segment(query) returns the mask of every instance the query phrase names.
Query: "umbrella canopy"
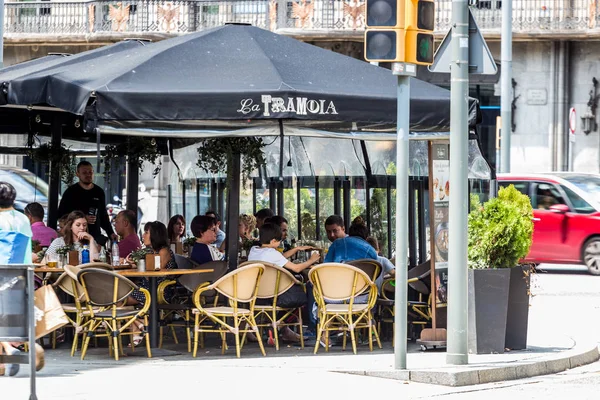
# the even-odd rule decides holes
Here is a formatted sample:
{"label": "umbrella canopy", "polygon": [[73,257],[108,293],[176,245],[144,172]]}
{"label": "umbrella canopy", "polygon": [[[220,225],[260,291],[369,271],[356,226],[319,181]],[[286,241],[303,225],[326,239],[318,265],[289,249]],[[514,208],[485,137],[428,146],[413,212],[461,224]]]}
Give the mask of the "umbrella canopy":
{"label": "umbrella canopy", "polygon": [[[62,97],[63,93],[48,91],[48,82],[52,76],[69,71],[79,70],[81,63],[92,61],[97,58],[102,58],[103,62],[109,62],[113,57],[118,57],[120,53],[148,43],[138,39],[127,39],[117,43],[72,55],[62,53],[49,55],[41,58],[10,66],[0,70],[0,83],[3,88],[0,98],[0,105],[10,104],[21,105],[46,104],[54,105],[51,100],[55,97]],[[87,101],[88,96],[80,101]]]}
{"label": "umbrella canopy", "polygon": [[[255,27],[246,25],[226,25],[220,27],[170,39],[146,46],[134,47],[117,55],[106,55],[83,61],[75,65],[58,67],[12,80],[9,85],[8,100],[10,104],[48,104],[95,121],[157,121],[220,120],[241,121],[271,119],[353,122],[372,127],[396,124],[396,79],[389,70]],[[411,131],[448,131],[450,116],[450,91],[412,78],[411,83]],[[476,100],[470,102],[476,110]],[[43,82],[45,90],[39,89]]]}

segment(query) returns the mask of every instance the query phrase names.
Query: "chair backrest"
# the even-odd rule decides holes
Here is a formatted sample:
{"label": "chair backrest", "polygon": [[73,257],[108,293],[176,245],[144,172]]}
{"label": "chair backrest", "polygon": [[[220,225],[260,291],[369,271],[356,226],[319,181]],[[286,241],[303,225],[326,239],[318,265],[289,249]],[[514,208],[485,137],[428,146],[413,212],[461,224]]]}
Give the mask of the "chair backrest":
{"label": "chair backrest", "polygon": [[275,295],[279,296],[287,291],[295,284],[302,284],[289,271],[272,263],[260,261],[250,261],[240,264],[240,267],[258,263],[264,266],[265,270],[261,277],[257,295],[257,298],[266,299],[275,297]]}
{"label": "chair backrest", "polygon": [[[64,292],[69,295],[73,297],[78,301],[80,301],[84,299],[83,289],[77,280],[76,276],[78,271],[73,274],[69,274],[66,269],[58,278],[53,285],[54,286],[60,288]],[[67,267],[72,267],[71,265]]]}
{"label": "chair backrest", "polygon": [[176,263],[178,268],[181,269],[192,269],[198,266],[200,264],[198,264],[189,258],[183,255],[178,254],[174,254]]}
{"label": "chair backrest", "polygon": [[340,263],[324,263],[312,268],[309,272],[309,279],[321,294],[324,299],[334,301],[341,301],[348,300],[364,292],[373,284],[370,278],[365,272],[354,266]]}
{"label": "chair backrest", "polygon": [[97,262],[90,262],[92,263],[81,264],[77,266],[81,269],[92,268],[102,269],[110,271],[114,271],[114,267],[109,264],[105,263]]}
{"label": "chair backrest", "polygon": [[247,303],[255,299],[257,291],[258,283],[265,268],[261,263],[255,263],[237,269],[228,273],[211,285],[211,287],[230,299],[240,302]]}
{"label": "chair backrest", "polygon": [[192,293],[201,284],[206,282],[213,283],[225,275],[227,271],[228,266],[226,261],[213,261],[202,264],[198,264],[192,261],[193,265],[193,269],[213,269],[213,272],[198,274],[181,275],[178,279],[179,283]]}
{"label": "chair backrest", "polygon": [[360,259],[346,262],[347,264],[352,265],[360,269],[366,273],[374,283],[381,273],[382,269],[381,265],[378,261],[371,259]]}
{"label": "chair backrest", "polygon": [[410,281],[410,279],[416,278],[419,279],[413,282],[409,282],[409,286],[418,292],[427,295],[430,293],[430,275],[431,271],[430,266],[430,260],[426,260],[426,261],[409,270],[407,273],[407,277]]}
{"label": "chair backrest", "polygon": [[79,282],[84,288],[84,292],[89,303],[99,306],[110,306],[121,302],[127,298],[134,289],[139,289],[133,282],[115,272],[102,269],[90,268],[86,268],[80,270],[77,274],[77,278]]}

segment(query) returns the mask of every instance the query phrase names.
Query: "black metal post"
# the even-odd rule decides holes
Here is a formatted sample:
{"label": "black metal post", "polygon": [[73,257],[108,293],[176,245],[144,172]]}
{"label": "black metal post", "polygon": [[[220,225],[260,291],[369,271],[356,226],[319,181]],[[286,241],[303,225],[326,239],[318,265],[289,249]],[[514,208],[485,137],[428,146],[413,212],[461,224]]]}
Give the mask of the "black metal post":
{"label": "black metal post", "polygon": [[210,193],[211,197],[210,206],[211,210],[217,210],[218,206],[218,188],[216,179],[212,178],[214,179],[210,179],[209,184],[210,182]]}
{"label": "black metal post", "polygon": [[349,179],[345,178],[342,182],[342,186],[343,190],[342,194],[343,198],[343,216],[346,227],[347,232],[352,218],[351,211],[351,202],[350,198],[351,194],[351,183]]}
{"label": "black metal post", "polygon": [[280,178],[277,182],[277,215],[283,216],[284,214],[284,182],[282,178]]}
{"label": "black metal post", "polygon": [[136,160],[127,159],[127,174],[126,178],[127,182],[126,190],[127,196],[127,209],[134,211],[137,216],[138,208],[138,196],[139,174],[139,169]]}
{"label": "black metal post", "polygon": [[[225,194],[226,182],[224,179],[220,179],[219,178],[217,188],[218,186],[218,192],[217,199],[218,201],[217,208],[219,215],[223,216],[224,215],[225,205]],[[233,180],[235,180],[239,181],[239,178],[235,175],[233,175],[237,177]],[[228,199],[230,195],[228,191],[227,193]],[[238,197],[239,195],[239,190],[238,192]],[[239,210],[239,205],[238,207],[238,212]],[[229,210],[226,211],[229,213]],[[238,174],[239,176],[239,171]]]}
{"label": "black metal post", "polygon": [[[297,225],[298,233],[297,238],[298,240],[302,239],[302,226],[301,199],[301,187],[300,178],[296,176],[296,186],[297,190],[296,192],[297,202],[296,206],[297,216]],[[295,178],[290,178],[293,179]]]}
{"label": "black metal post", "polygon": [[276,212],[277,200],[277,190],[276,181],[275,181],[271,178],[269,182],[269,207],[272,211]]}
{"label": "black metal post", "polygon": [[[334,214],[337,215],[341,215],[341,182],[338,177],[334,178],[333,187],[334,193],[333,197],[334,201]],[[346,226],[348,221],[344,221]]]}
{"label": "black metal post", "polygon": [[186,216],[186,181],[184,180],[181,181],[182,195],[182,214],[185,220]]}
{"label": "black metal post", "polygon": [[239,238],[236,229],[238,225],[239,216],[240,184],[241,160],[240,154],[234,154],[232,158],[232,167],[231,165],[232,176],[228,177],[229,181],[229,185],[227,195],[227,222],[228,220],[226,231],[228,265],[230,272],[231,271],[237,268],[238,256]]}
{"label": "black metal post", "polygon": [[201,182],[199,178],[197,178],[196,181],[196,215],[200,215],[200,186]]}
{"label": "black metal post", "polygon": [[[49,187],[48,206],[48,218],[47,216],[48,226],[54,229],[57,227],[57,221],[59,217],[57,214],[59,205],[58,200],[61,182],[60,179],[60,166],[51,160],[50,165]],[[54,116],[52,121],[51,130],[51,141],[52,147],[58,147],[61,145],[62,137],[62,121],[60,117]]]}
{"label": "black metal post", "polygon": [[315,191],[315,207],[316,229],[316,240],[321,240],[320,223],[320,207],[319,182],[318,177],[315,177],[315,181],[314,185]]}
{"label": "black metal post", "polygon": [[257,180],[255,177],[252,181],[252,192],[253,214],[256,214],[257,210]]}
{"label": "black metal post", "polygon": [[418,199],[418,214],[418,225],[419,247],[419,263],[425,262],[427,258],[427,251],[429,244],[426,240],[426,229],[427,225],[426,220],[426,205],[428,204],[426,192],[428,187],[428,180],[419,180]]}
{"label": "black metal post", "polygon": [[370,193],[370,189],[369,178],[365,179],[365,186],[366,198],[365,196],[366,202],[366,221],[367,227],[370,233],[371,227],[371,206]]}

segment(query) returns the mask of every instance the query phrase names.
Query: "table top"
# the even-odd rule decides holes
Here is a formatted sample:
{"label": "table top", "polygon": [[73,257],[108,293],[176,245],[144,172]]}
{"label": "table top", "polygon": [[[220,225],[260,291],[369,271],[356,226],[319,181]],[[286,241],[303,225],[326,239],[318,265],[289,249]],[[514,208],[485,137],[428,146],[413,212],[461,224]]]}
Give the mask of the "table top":
{"label": "table top", "polygon": [[173,269],[169,270],[147,271],[141,272],[136,269],[132,269],[130,270],[123,270],[117,271],[120,275],[128,277],[159,277],[175,275],[183,275],[203,273],[209,273],[214,272],[214,269]]}
{"label": "table top", "polygon": [[[177,269],[153,271],[147,271],[141,272],[134,268],[127,269],[117,269],[114,271],[123,276],[130,277],[159,277],[175,275],[181,275],[205,273],[209,273],[214,272],[214,269]],[[34,272],[39,273],[60,273],[64,272],[64,268],[52,268],[45,266],[35,267]]]}

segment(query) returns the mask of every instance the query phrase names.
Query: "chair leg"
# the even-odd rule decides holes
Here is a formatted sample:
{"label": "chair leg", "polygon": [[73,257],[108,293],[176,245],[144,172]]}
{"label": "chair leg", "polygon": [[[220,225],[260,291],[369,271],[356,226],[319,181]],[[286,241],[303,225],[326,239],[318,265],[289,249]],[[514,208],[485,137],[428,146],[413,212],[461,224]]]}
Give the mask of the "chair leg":
{"label": "chair leg", "polygon": [[170,327],[171,329],[171,333],[172,333],[175,344],[179,344],[179,342],[175,329],[175,327],[171,325]]}
{"label": "chair leg", "polygon": [[237,316],[235,317],[234,318],[234,328],[235,328],[234,332],[236,349],[236,354],[237,358],[240,358],[240,347],[239,328],[239,321]]}
{"label": "chair leg", "polygon": [[163,330],[163,326],[161,325],[159,328],[159,343],[158,347],[161,348],[162,348],[163,342],[163,338],[164,334]]}
{"label": "chair leg", "polygon": [[226,342],[226,333],[222,332],[220,332],[221,337],[222,341],[222,346],[221,344],[222,350],[222,356],[223,354],[224,356],[227,345]]}
{"label": "chair leg", "polygon": [[190,320],[190,315],[189,310],[186,310],[185,314],[186,332],[187,339],[188,353],[191,352],[191,339]]}
{"label": "chair leg", "polygon": [[273,310],[271,317],[273,333],[275,343],[276,351],[279,351],[279,342],[277,324],[277,317],[276,312],[277,311]]}
{"label": "chair leg", "polygon": [[95,323],[91,321],[89,326],[88,331],[83,341],[82,348],[81,360],[84,360],[91,337],[94,336],[95,331],[100,324],[100,322]]}
{"label": "chair leg", "polygon": [[378,329],[373,329],[375,337],[377,343],[379,348],[380,348],[381,350],[382,346],[380,339],[379,334],[377,330]]}
{"label": "chair leg", "polygon": [[[262,336],[258,335],[257,336],[259,347],[263,356],[266,356],[266,354],[262,340]],[[256,332],[257,330],[257,325],[253,315],[250,316],[251,321],[251,325],[254,331]]]}
{"label": "chair leg", "polygon": [[[355,333],[354,329],[349,329],[350,331],[351,341],[354,354],[357,354],[356,341]],[[354,322],[351,315],[350,314],[349,320],[349,324],[352,325]]]}
{"label": "chair leg", "polygon": [[302,317],[301,313],[301,309],[297,309],[298,315],[299,332],[300,336],[301,349],[304,349],[304,345],[303,328]]}
{"label": "chair leg", "polygon": [[370,315],[368,315],[369,319],[368,336],[369,344],[369,348],[372,353],[373,349],[373,344],[372,337],[374,329],[376,331],[373,326],[373,323]]}
{"label": "chair leg", "polygon": [[52,332],[51,340],[52,342],[52,349],[56,349],[56,344],[57,332],[56,330]]}
{"label": "chair leg", "polygon": [[147,354],[148,358],[152,358],[152,354],[150,344],[150,335],[148,327],[149,325],[148,321],[148,317],[146,314],[144,317],[144,329],[146,337],[145,339]]}
{"label": "chair leg", "polygon": [[76,320],[74,330],[74,334],[72,347],[71,352],[71,356],[72,358],[77,350],[79,334],[77,331],[78,327],[81,327],[82,321],[82,319],[79,313],[77,313],[76,318]]}
{"label": "chair leg", "polygon": [[192,356],[195,358],[197,354],[198,344],[199,337],[201,337],[201,333],[199,330],[199,314],[196,314],[194,320],[194,339],[193,352]]}

